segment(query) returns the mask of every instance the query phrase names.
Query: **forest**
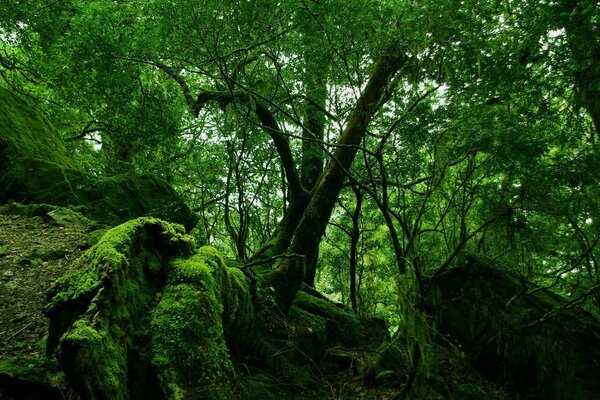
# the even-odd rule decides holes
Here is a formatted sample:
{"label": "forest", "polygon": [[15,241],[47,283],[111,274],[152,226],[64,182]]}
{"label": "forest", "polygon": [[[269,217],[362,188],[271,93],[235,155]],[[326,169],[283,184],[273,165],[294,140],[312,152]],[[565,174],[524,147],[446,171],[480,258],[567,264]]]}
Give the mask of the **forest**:
{"label": "forest", "polygon": [[126,400],[235,399],[501,400],[518,399],[600,400],[600,55],[600,4],[587,0],[0,0],[0,399]]}

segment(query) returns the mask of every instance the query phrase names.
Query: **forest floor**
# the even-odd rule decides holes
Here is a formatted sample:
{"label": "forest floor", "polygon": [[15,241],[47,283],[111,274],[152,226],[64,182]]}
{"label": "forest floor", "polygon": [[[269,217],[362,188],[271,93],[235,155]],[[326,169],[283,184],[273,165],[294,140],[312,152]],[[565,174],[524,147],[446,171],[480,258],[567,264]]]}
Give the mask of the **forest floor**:
{"label": "forest floor", "polygon": [[85,227],[79,224],[69,224],[63,226],[50,218],[32,217],[10,214],[7,206],[0,207],[0,335],[2,342],[0,349],[0,359],[7,357],[22,356],[37,358],[44,349],[39,346],[48,329],[48,319],[42,314],[46,301],[47,292],[54,280],[63,274],[69,269],[71,262],[81,255],[88,246],[88,235],[85,231]]}
{"label": "forest floor", "polygon": [[[40,359],[44,358],[44,340],[48,330],[48,320],[43,313],[47,300],[47,293],[53,282],[71,268],[72,262],[82,255],[89,246],[89,228],[80,224],[61,224],[46,215],[42,216],[26,216],[13,213],[8,206],[0,206],[0,336],[2,343],[0,347],[0,362],[9,358]],[[400,390],[375,386],[369,387],[364,385],[361,378],[350,371],[323,371],[318,384],[309,390],[291,391],[286,394],[286,398],[297,399],[316,396],[320,398],[345,399],[361,399],[384,400],[391,399],[397,396]]]}

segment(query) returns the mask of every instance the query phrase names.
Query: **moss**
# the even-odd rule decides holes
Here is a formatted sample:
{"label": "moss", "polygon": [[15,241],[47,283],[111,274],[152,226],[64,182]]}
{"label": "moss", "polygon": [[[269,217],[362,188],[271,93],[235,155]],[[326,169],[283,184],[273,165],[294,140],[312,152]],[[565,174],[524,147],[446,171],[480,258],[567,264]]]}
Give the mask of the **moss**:
{"label": "moss", "polygon": [[[50,319],[50,334],[48,340],[48,350],[52,352],[60,340],[60,359],[69,379],[84,398],[109,399],[131,398],[128,390],[129,376],[135,373],[128,370],[132,359],[140,360],[140,368],[150,364],[149,357],[138,350],[149,346],[150,336],[144,322],[156,299],[156,294],[164,284],[168,256],[190,254],[193,250],[192,238],[184,234],[182,227],[151,218],[140,218],[128,222],[106,232],[98,242],[77,261],[77,268],[57,280],[50,290],[50,301],[46,312]],[[145,390],[151,390],[151,381]]]}
{"label": "moss", "polygon": [[67,166],[73,166],[73,162],[67,157],[65,147],[57,132],[42,115],[26,102],[13,94],[7,89],[0,87],[0,172],[10,163],[25,157],[32,157]]}
{"label": "moss", "polygon": [[10,202],[6,207],[6,213],[8,214],[24,216],[29,217],[44,217],[50,212],[56,209],[56,206],[45,204],[23,204],[16,202]]}
{"label": "moss", "polygon": [[68,254],[67,250],[62,248],[34,248],[30,253],[28,257],[31,258],[37,258],[46,261],[52,260],[56,260],[64,257]]}
{"label": "moss", "polygon": [[21,399],[25,398],[38,399],[55,399],[64,398],[64,394],[67,390],[66,385],[65,376],[54,363],[42,356],[19,356],[0,359],[0,397],[4,399],[4,395],[9,399]]}
{"label": "moss", "polygon": [[197,217],[178,194],[165,182],[151,175],[138,175],[130,173],[106,177],[100,177],[81,171],[67,155],[63,142],[59,135],[41,115],[25,102],[5,89],[0,88],[0,201],[11,201],[43,203],[62,206],[82,206],[80,211],[87,217],[102,223],[114,225],[142,216],[153,216],[184,225],[189,231],[196,225]]}
{"label": "moss", "polygon": [[91,246],[97,244],[107,231],[107,229],[98,229],[89,233],[87,240],[87,243]]}
{"label": "moss", "polygon": [[[515,392],[559,399],[579,399],[588,387],[598,391],[598,384],[595,377],[600,370],[593,360],[599,356],[600,341],[594,332],[600,331],[600,323],[585,312],[572,309],[557,309],[564,302],[558,296],[522,281],[516,276],[488,262],[469,256],[464,262],[437,278],[435,282],[435,290],[427,300],[430,309],[434,310],[440,331],[450,335],[460,342],[466,352],[474,355],[474,360],[479,370],[489,378],[503,382]],[[554,317],[543,322],[538,320],[555,309]],[[524,295],[524,290],[532,293]]]}
{"label": "moss", "polygon": [[[241,326],[234,323],[247,324],[244,334],[249,334],[253,311],[248,281],[240,270],[227,267],[221,255],[213,247],[203,247],[192,257],[175,259],[170,264],[167,285],[158,305],[152,314],[153,348],[153,363],[158,371],[163,390],[173,399],[192,397],[198,395],[202,398],[231,398],[234,374],[225,337],[225,331],[231,332]],[[232,337],[240,333],[239,329]]]}
{"label": "moss", "polygon": [[47,213],[47,215],[56,225],[68,227],[81,227],[85,228],[94,225],[94,221],[87,218],[79,212],[67,207],[58,207],[53,210]]}
{"label": "moss", "polygon": [[225,343],[221,318],[222,308],[215,295],[214,289],[188,283],[182,283],[167,286],[157,307],[153,312],[151,325],[153,333],[152,343],[153,355],[152,361],[157,370],[162,386],[167,398],[172,399],[188,398],[201,394],[200,398],[228,399],[231,395],[233,369]]}
{"label": "moss", "polygon": [[[310,295],[303,291],[298,292],[294,301],[294,305],[313,314],[323,317],[327,322],[327,341],[331,344],[341,344],[351,346],[360,343],[370,343],[365,337],[366,331],[359,318],[354,314],[344,309],[325,299]],[[376,346],[381,343],[371,343]]]}
{"label": "moss", "polygon": [[120,400],[128,397],[125,392],[127,372],[126,365],[126,355],[107,330],[94,328],[87,319],[78,319],[72,327],[61,339],[61,347],[64,369],[71,376],[71,380],[80,394],[85,398],[98,399],[109,399]]}
{"label": "moss", "polygon": [[40,371],[44,369],[44,361],[38,358],[26,357],[10,357],[0,360],[0,375],[6,375],[12,378],[16,378],[25,379],[34,382],[41,383],[46,381],[41,374],[40,376]]}
{"label": "moss", "polygon": [[51,335],[47,343],[51,351],[60,339],[61,360],[70,380],[84,398],[105,399],[123,399],[147,397],[177,399],[189,398],[228,399],[233,395],[234,373],[224,332],[238,326],[235,321],[249,321],[253,318],[252,300],[247,279],[240,270],[227,267],[221,255],[214,248],[204,247],[197,254],[189,256],[193,249],[190,237],[183,234],[183,228],[156,219],[140,218],[121,225],[106,232],[99,240],[78,262],[79,268],[58,280],[53,286],[47,313],[51,320]]}
{"label": "moss", "polygon": [[226,263],[223,257],[220,253],[215,247],[211,246],[203,246],[198,250],[198,254],[202,256],[207,262],[211,264],[214,269],[219,268],[226,268]]}
{"label": "moss", "polygon": [[311,313],[296,306],[291,306],[289,315],[290,323],[294,329],[293,333],[294,347],[298,349],[300,354],[308,356],[310,358],[318,358],[326,346],[327,338],[327,323],[325,318]]}
{"label": "moss", "polygon": [[40,159],[23,158],[8,167],[4,172],[0,169],[0,200],[9,200],[50,204],[62,206],[79,206],[82,213],[93,220],[110,225],[115,225],[131,219],[143,216],[151,216],[182,224],[189,230],[197,223],[197,217],[178,194],[165,182],[151,175],[124,174],[110,177],[99,177],[59,164]]}

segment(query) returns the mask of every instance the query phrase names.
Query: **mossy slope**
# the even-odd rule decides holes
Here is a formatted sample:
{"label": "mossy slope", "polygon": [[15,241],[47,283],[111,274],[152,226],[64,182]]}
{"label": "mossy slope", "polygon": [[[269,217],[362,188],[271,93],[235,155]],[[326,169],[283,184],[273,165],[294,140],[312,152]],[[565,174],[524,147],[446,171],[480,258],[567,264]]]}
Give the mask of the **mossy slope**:
{"label": "mossy slope", "polygon": [[183,225],[189,230],[196,224],[197,218],[180,196],[165,182],[151,175],[137,175],[132,173],[106,177],[99,177],[77,169],[74,162],[68,157],[61,138],[51,125],[35,110],[24,101],[0,86],[0,202],[12,200],[33,203],[44,203],[63,206],[82,206],[82,212],[87,216],[99,222],[114,225],[142,216],[153,216]]}
{"label": "mossy slope", "polygon": [[81,206],[82,213],[95,221],[113,226],[128,220],[142,216],[151,216],[182,224],[189,230],[195,225],[197,219],[185,202],[167,183],[151,175],[124,174],[108,177],[94,176],[82,171],[44,160],[25,158],[12,163],[0,177],[0,200],[12,200],[68,206]]}
{"label": "mossy slope", "polygon": [[4,170],[8,164],[26,157],[30,157],[55,163],[69,167],[74,167],[73,162],[67,157],[65,147],[58,134],[42,115],[23,100],[16,96],[7,89],[0,87],[0,155],[0,171]]}
{"label": "mossy slope", "polygon": [[530,284],[526,284],[516,276],[489,263],[467,255],[464,263],[443,274],[436,279],[434,293],[427,299],[429,308],[435,313],[440,331],[449,335],[459,342],[467,353],[471,354],[478,369],[490,379],[503,383],[519,394],[543,398],[573,400],[594,398],[600,391],[600,385],[596,378],[600,372],[600,336],[600,322],[582,310],[560,308],[565,302],[563,298]]}

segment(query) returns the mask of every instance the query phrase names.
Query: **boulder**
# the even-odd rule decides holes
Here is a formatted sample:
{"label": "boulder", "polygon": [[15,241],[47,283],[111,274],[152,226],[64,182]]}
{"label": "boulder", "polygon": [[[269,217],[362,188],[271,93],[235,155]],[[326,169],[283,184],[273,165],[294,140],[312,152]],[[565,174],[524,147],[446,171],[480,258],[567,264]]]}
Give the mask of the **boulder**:
{"label": "boulder", "polygon": [[600,322],[591,314],[579,308],[565,307],[566,300],[549,291],[526,282],[515,274],[474,256],[467,255],[460,264],[435,278],[426,301],[426,308],[435,316],[439,331],[452,338],[471,357],[476,368],[489,379],[507,386],[514,392],[529,398],[560,399],[597,399],[600,395],[600,328]]}
{"label": "boulder", "polygon": [[204,247],[195,252],[192,238],[184,234],[180,227],[154,218],[139,218],[111,229],[75,263],[75,268],[55,282],[50,291],[46,314],[50,320],[47,353],[58,354],[62,368],[73,387],[83,399],[175,399],[190,398],[223,399],[231,398],[234,386],[234,371],[225,339],[225,329],[246,335],[253,319],[253,308],[247,280],[239,269],[227,267],[215,248]]}

